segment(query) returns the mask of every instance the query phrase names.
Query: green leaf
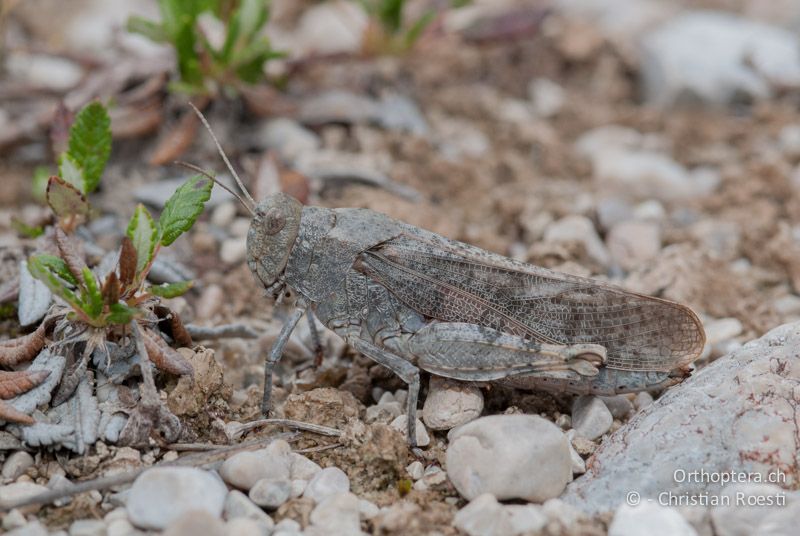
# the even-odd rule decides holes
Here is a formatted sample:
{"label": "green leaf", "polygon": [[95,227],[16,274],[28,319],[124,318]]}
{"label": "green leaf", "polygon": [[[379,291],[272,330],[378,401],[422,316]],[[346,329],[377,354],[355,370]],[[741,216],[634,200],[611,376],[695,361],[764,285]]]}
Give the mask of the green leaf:
{"label": "green leaf", "polygon": [[38,202],[46,202],[46,190],[49,178],[51,174],[50,168],[46,166],[37,166],[34,171],[32,182],[32,195]]}
{"label": "green leaf", "polygon": [[93,272],[88,267],[84,267],[82,273],[86,291],[84,298],[86,307],[84,309],[88,316],[94,319],[98,318],[102,312],[104,300],[96,278]]}
{"label": "green leaf", "polygon": [[99,184],[102,173],[111,152],[111,137],[110,118],[106,109],[103,105],[96,101],[88,104],[78,113],[70,129],[70,133],[67,154],[77,162],[83,170],[84,180],[81,191],[86,194],[95,190]]}
{"label": "green leaf", "polygon": [[152,259],[155,248],[158,241],[158,226],[154,221],[148,210],[141,203],[136,208],[127,228],[127,236],[131,239],[137,254],[137,259],[136,272],[138,276],[149,264]]}
{"label": "green leaf", "polygon": [[166,32],[164,26],[160,24],[142,17],[134,15],[129,18],[126,25],[126,29],[132,33],[137,33],[159,43],[168,41],[169,37]]}
{"label": "green leaf", "polygon": [[173,298],[182,295],[194,286],[194,282],[190,280],[188,281],[184,281],[168,284],[167,283],[156,286],[152,286],[147,290],[152,294],[164,298]]}
{"label": "green leaf", "polygon": [[131,320],[132,320],[140,315],[140,311],[136,308],[132,307],[122,303],[115,303],[110,305],[109,309],[110,311],[106,316],[106,322],[110,324],[129,324]]}
{"label": "green leaf", "polygon": [[411,48],[419,38],[424,30],[436,17],[436,11],[430,10],[421,16],[412,26],[405,35],[404,40],[405,49]]}
{"label": "green leaf", "polygon": [[[83,305],[73,291],[67,287],[63,272],[68,272],[66,265],[60,258],[49,255],[34,255],[28,259],[28,269],[33,276],[40,280],[55,294],[61,298],[78,311],[83,311]],[[57,271],[53,268],[58,264],[54,259],[63,263],[63,267]]]}
{"label": "green leaf", "polygon": [[32,226],[27,224],[21,220],[16,217],[12,216],[11,221],[11,225],[13,229],[17,231],[21,236],[28,238],[36,238],[44,234],[44,230],[43,226]]}
{"label": "green leaf", "polygon": [[275,59],[284,57],[285,53],[272,49],[269,39],[265,37],[260,37],[236,54],[233,62],[236,66],[236,72],[240,79],[248,83],[255,83],[264,77],[263,63],[271,59]]}
{"label": "green leaf", "polygon": [[59,176],[67,183],[75,187],[79,192],[84,193],[85,179],[83,170],[79,163],[69,153],[62,153],[59,158]]}
{"label": "green leaf", "polygon": [[166,203],[159,220],[159,226],[161,230],[161,244],[168,247],[183,233],[189,230],[203,210],[205,204],[210,198],[213,182],[200,174],[192,177],[179,187]]}
{"label": "green leaf", "polygon": [[39,254],[30,258],[29,265],[35,259],[36,263],[44,269],[53,273],[61,279],[74,287],[78,286],[79,282],[71,272],[64,260],[57,256],[48,254]]}

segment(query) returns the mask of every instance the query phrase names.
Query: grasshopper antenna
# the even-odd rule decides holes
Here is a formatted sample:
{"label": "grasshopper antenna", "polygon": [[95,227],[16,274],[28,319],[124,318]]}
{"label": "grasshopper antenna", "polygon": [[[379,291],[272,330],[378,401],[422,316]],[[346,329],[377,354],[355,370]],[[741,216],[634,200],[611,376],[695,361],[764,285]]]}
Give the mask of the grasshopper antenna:
{"label": "grasshopper antenna", "polygon": [[[230,162],[204,115],[200,111],[193,103],[189,102],[189,104],[204,126],[209,133],[215,144],[219,153],[236,182],[239,187],[253,206],[254,208],[257,204],[249,192],[246,188]],[[249,210],[252,214],[252,209]]]}
{"label": "grasshopper antenna", "polygon": [[217,179],[208,172],[200,167],[190,163],[182,161],[176,161],[175,164],[186,168],[201,174],[234,196],[247,210],[251,216],[255,216],[253,209],[245,201],[241,196]]}

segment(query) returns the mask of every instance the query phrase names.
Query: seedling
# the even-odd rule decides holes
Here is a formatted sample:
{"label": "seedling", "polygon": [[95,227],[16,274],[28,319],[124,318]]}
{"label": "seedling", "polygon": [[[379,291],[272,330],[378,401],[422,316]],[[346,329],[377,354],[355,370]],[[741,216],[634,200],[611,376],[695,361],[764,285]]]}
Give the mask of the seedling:
{"label": "seedling", "polygon": [[[175,49],[179,78],[169,86],[173,90],[195,95],[214,96],[222,89],[235,90],[242,84],[254,84],[264,79],[264,63],[272,59],[281,58],[284,54],[273,49],[269,40],[262,31],[269,19],[269,2],[264,0],[241,0],[237,1],[211,0],[158,0],[162,21],[156,22],[135,16],[130,18],[127,26],[129,31],[141,34],[156,42],[169,44]],[[202,15],[212,16],[224,25],[224,38],[221,43],[215,43],[201,28],[200,20]]]}

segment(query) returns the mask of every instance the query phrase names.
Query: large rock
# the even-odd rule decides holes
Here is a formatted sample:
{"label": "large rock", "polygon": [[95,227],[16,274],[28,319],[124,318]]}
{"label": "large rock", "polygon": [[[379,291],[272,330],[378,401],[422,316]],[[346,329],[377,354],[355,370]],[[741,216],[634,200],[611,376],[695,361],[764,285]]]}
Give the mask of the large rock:
{"label": "large rock", "polygon": [[800,86],[800,40],[787,30],[747,20],[732,14],[707,11],[687,12],[669,21],[642,40],[641,74],[646,98],[651,104],[668,105],[683,101],[726,104],[742,95],[754,98],[763,98],[772,95],[772,86],[795,87]]}
{"label": "large rock", "polygon": [[800,362],[797,358],[797,348],[800,343],[800,322],[782,326],[709,365],[647,407],[605,441],[590,460],[588,472],[569,485],[562,499],[588,512],[611,511],[624,502],[631,491],[637,492],[643,501],[651,499],[657,503],[667,493],[688,497],[702,495],[719,496],[724,486],[719,482],[723,473],[740,478],[744,475],[753,483],[759,478],[792,490],[800,480],[800,451],[796,449],[798,403],[800,399]]}
{"label": "large rock", "polygon": [[535,415],[496,415],[477,419],[450,431],[448,437],[450,443],[446,457],[447,475],[461,495],[470,500],[484,493],[491,493],[498,499],[523,499],[535,502],[542,502],[559,494],[572,477],[569,443],[562,431],[551,422]]}

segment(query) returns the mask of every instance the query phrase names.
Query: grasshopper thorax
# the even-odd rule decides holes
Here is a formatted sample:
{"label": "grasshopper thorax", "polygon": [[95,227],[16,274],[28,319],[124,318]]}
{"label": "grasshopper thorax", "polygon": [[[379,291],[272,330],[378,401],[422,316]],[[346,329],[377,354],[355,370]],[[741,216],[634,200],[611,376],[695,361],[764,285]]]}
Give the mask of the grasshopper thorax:
{"label": "grasshopper thorax", "polygon": [[247,259],[248,265],[255,276],[266,288],[272,287],[278,280],[284,271],[293,245],[298,233],[302,211],[302,204],[290,196],[283,193],[277,193],[266,198],[257,205],[253,219],[247,235]]}

